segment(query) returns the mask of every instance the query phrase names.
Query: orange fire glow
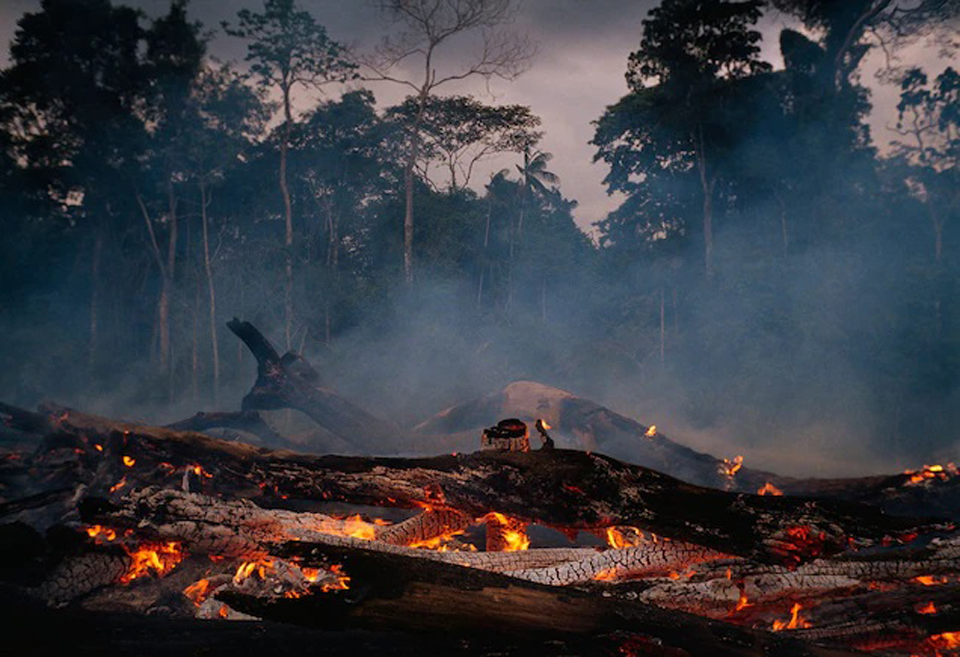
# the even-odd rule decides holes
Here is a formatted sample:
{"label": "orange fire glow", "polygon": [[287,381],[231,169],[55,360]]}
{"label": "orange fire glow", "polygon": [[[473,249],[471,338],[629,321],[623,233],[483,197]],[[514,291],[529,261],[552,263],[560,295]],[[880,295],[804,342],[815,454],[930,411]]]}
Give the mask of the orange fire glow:
{"label": "orange fire glow", "polygon": [[539,420],[539,421],[544,430],[549,430],[553,428],[546,420],[540,419]]}
{"label": "orange fire glow", "polygon": [[89,537],[97,539],[98,538],[102,538],[108,541],[114,541],[116,538],[116,532],[110,528],[105,528],[99,525],[88,526],[85,530]]}
{"label": "orange fire glow", "polygon": [[218,616],[221,618],[228,618],[229,614],[229,607],[226,605],[221,605],[221,606],[218,612]]}
{"label": "orange fire glow", "polygon": [[758,495],[765,495],[782,496],[783,492],[778,488],[771,483],[767,481],[757,492]]}
{"label": "orange fire glow", "polygon": [[130,568],[119,580],[123,583],[127,583],[139,577],[152,573],[161,576],[165,575],[184,559],[184,555],[178,542],[167,542],[163,543],[143,543],[136,550],[124,546],[132,561]]}
{"label": "orange fire glow", "polygon": [[94,444],[94,447],[98,452],[102,452],[103,450],[103,446],[99,444]]}
{"label": "orange fire glow", "polygon": [[122,460],[123,464],[127,467],[131,467],[135,464],[136,460],[134,458],[127,455],[123,455]]}
{"label": "orange fire glow", "polygon": [[801,617],[799,612],[802,608],[801,603],[794,603],[791,609],[791,617],[789,621],[773,621],[772,628],[773,631],[780,631],[786,629],[810,628],[810,624]]}
{"label": "orange fire glow", "polygon": [[934,648],[941,649],[951,649],[960,647],[960,632],[944,632],[944,633],[933,635],[927,640]]}
{"label": "orange fire glow", "polygon": [[345,590],[349,588],[350,577],[345,574],[339,564],[334,564],[329,567],[329,571],[336,576],[337,580],[333,582],[324,583],[321,587],[322,592],[327,592],[333,590]]}
{"label": "orange fire glow", "polygon": [[657,434],[657,426],[655,425],[651,425],[645,433],[645,437],[651,438],[655,437]]}
{"label": "orange fire glow", "polygon": [[120,481],[109,489],[109,493],[113,493],[123,488],[126,484],[126,477],[124,476]]}
{"label": "orange fire glow", "polygon": [[194,474],[201,477],[212,478],[213,475],[204,470],[202,466],[198,464],[189,467],[194,473]]}
{"label": "orange fire glow", "polygon": [[604,569],[595,574],[593,578],[596,581],[612,581],[617,579],[616,570],[615,568],[607,568],[609,569]]}
{"label": "orange fire glow", "polygon": [[194,603],[198,608],[206,599],[210,593],[210,584],[209,580],[204,578],[187,587],[183,591],[184,595]]}
{"label": "orange fire glow", "polygon": [[913,582],[914,581],[925,586],[930,586],[943,584],[947,582],[947,579],[944,577],[937,577],[930,575],[921,575],[913,578]]}
{"label": "orange fire glow", "polygon": [[[606,529],[606,538],[609,545],[615,549],[620,549],[628,547],[634,547],[646,541],[640,530],[634,527],[617,527],[613,526]],[[627,530],[629,534],[622,531]]]}
{"label": "orange fire glow", "polygon": [[722,459],[722,463],[720,466],[720,470],[722,474],[730,478],[734,477],[741,468],[743,463],[743,455],[736,455],[733,460],[727,459]]}
{"label": "orange fire glow", "polygon": [[938,479],[944,481],[948,480],[952,476],[958,475],[958,467],[952,462],[944,466],[939,464],[931,465],[925,465],[919,470],[906,470],[903,474],[911,476],[904,485],[916,485],[924,482],[930,480]]}
{"label": "orange fire glow", "polygon": [[256,573],[261,580],[265,579],[267,574],[273,570],[274,564],[273,559],[264,559],[256,561],[244,562],[238,567],[233,580],[235,584],[239,584]]}
{"label": "orange fire glow", "polygon": [[740,596],[734,611],[736,612],[740,611],[745,608],[753,606],[753,604],[748,602],[748,599],[745,593],[741,591]]}
{"label": "orange fire glow", "polygon": [[937,613],[937,609],[934,603],[932,601],[925,604],[916,608],[917,613],[924,614],[933,614]]}
{"label": "orange fire glow", "polygon": [[503,527],[502,535],[506,544],[503,551],[520,551],[529,549],[530,541],[521,524],[514,520],[498,512],[492,512],[483,517],[486,520],[495,522]]}

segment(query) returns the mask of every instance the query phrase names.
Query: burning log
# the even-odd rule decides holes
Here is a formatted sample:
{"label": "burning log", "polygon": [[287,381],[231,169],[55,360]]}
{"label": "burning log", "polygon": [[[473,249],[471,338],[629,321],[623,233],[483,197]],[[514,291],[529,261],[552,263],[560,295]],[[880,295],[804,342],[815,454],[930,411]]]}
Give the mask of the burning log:
{"label": "burning log", "polygon": [[[953,529],[948,522],[891,516],[869,507],[830,500],[739,494],[692,486],[665,475],[598,454],[559,449],[524,452],[491,451],[417,459],[314,456],[272,451],[195,434],[153,427],[118,423],[73,411],[50,408],[60,439],[70,439],[95,465],[98,480],[91,488],[103,490],[125,477],[139,486],[169,484],[171,474],[201,463],[220,489],[256,499],[340,500],[363,505],[454,509],[478,519],[496,511],[516,519],[564,529],[590,529],[621,525],[636,526],[670,538],[695,543],[720,552],[749,557],[762,562],[798,564],[847,550],[852,543],[864,547],[887,540],[907,541],[921,534]],[[91,452],[91,444],[103,444],[103,451]],[[133,459],[129,468],[122,458]]]}
{"label": "burning log", "polygon": [[231,591],[220,592],[217,598],[234,608],[259,617],[322,628],[354,627],[435,632],[518,634],[529,637],[547,634],[554,636],[586,634],[596,637],[594,645],[614,650],[631,645],[661,646],[694,653],[727,654],[792,651],[796,654],[837,654],[828,649],[802,644],[787,636],[752,631],[640,604],[601,598],[577,590],[548,587],[489,572],[369,550],[345,549],[332,546],[306,546],[292,543],[285,550],[306,564],[338,563],[350,579],[348,589],[296,597],[257,597]]}

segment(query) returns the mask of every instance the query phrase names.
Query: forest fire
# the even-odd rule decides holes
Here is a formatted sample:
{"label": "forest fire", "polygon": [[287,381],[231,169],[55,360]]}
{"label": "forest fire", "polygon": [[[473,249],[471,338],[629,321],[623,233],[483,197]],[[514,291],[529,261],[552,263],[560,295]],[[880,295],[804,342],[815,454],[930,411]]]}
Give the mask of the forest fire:
{"label": "forest fire", "polygon": [[742,455],[737,455],[732,460],[724,458],[719,465],[718,468],[721,474],[732,480],[742,467],[744,458]]}
{"label": "forest fire", "polygon": [[649,438],[653,438],[656,437],[657,433],[657,426],[655,425],[651,425],[647,430],[644,435]]}

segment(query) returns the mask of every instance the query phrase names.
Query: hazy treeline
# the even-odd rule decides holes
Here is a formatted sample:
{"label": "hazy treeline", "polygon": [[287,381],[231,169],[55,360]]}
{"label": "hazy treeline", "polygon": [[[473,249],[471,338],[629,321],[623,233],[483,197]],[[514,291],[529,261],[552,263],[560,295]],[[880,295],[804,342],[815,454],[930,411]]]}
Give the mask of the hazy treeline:
{"label": "hazy treeline", "polygon": [[[902,67],[897,145],[880,154],[866,124],[871,97],[856,73],[872,34],[917,34],[956,18],[955,3],[921,3],[915,14],[872,12],[875,2],[665,0],[649,14],[625,70],[631,91],[596,120],[596,158],[610,167],[606,185],[627,200],[596,225],[595,241],[581,231],[545,152],[535,108],[491,105],[422,84],[402,105],[383,109],[364,85],[371,63],[341,47],[309,13],[287,0],[267,0],[262,11],[242,12],[224,31],[250,45],[244,65],[219,64],[207,54],[209,39],[228,38],[194,22],[181,1],[155,20],[109,0],[44,0],[40,10],[21,17],[0,88],[0,397],[27,405],[42,397],[165,418],[191,410],[234,407],[252,379],[252,363],[223,325],[234,314],[253,321],[282,346],[303,352],[318,366],[324,381],[377,412],[408,421],[522,377],[572,389],[663,426],[714,433],[742,446],[801,445],[830,454],[857,446],[857,454],[926,455],[956,447],[960,415],[960,176],[960,74]],[[794,15],[799,29],[779,33],[782,69],[760,60],[758,21],[768,10]],[[294,95],[327,84],[346,90],[301,113],[291,109]],[[500,40],[499,75],[520,73],[527,50]],[[492,14],[466,30],[495,27],[510,2],[459,1]],[[474,165],[505,153],[510,167],[480,181]]]}

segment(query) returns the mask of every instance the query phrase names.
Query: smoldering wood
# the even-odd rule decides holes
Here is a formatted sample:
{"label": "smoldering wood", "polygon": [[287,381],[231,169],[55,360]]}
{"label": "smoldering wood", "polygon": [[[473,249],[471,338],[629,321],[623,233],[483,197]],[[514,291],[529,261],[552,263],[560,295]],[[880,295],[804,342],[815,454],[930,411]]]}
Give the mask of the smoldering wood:
{"label": "smoldering wood", "polygon": [[[848,549],[851,541],[865,547],[886,539],[897,540],[952,529],[952,524],[941,520],[890,516],[870,507],[832,500],[739,494],[693,486],[657,472],[600,455],[560,449],[519,452],[482,452],[423,458],[313,456],[266,449],[220,440],[201,434],[116,422],[54,406],[47,409],[61,439],[69,438],[88,451],[93,440],[103,441],[104,450],[88,457],[100,460],[94,489],[107,489],[123,476],[136,485],[169,485],[170,473],[199,463],[212,475],[218,489],[262,501],[283,497],[313,501],[334,500],[373,506],[451,508],[479,518],[494,511],[525,521],[566,529],[586,529],[616,525],[636,526],[665,536],[765,562],[797,564]],[[136,460],[134,467],[123,467],[122,455]]]}
{"label": "smoldering wood", "polygon": [[326,545],[287,544],[285,552],[295,554],[307,564],[339,563],[350,578],[349,590],[319,592],[296,598],[259,598],[225,590],[216,597],[236,609],[263,618],[322,628],[346,627],[385,628],[426,632],[489,633],[530,636],[546,635],[615,634],[625,645],[633,641],[702,654],[732,655],[764,652],[782,654],[844,654],[835,650],[798,642],[793,638],[758,632],[638,603],[610,600],[572,589],[561,589],[518,580],[501,574],[382,552]]}

